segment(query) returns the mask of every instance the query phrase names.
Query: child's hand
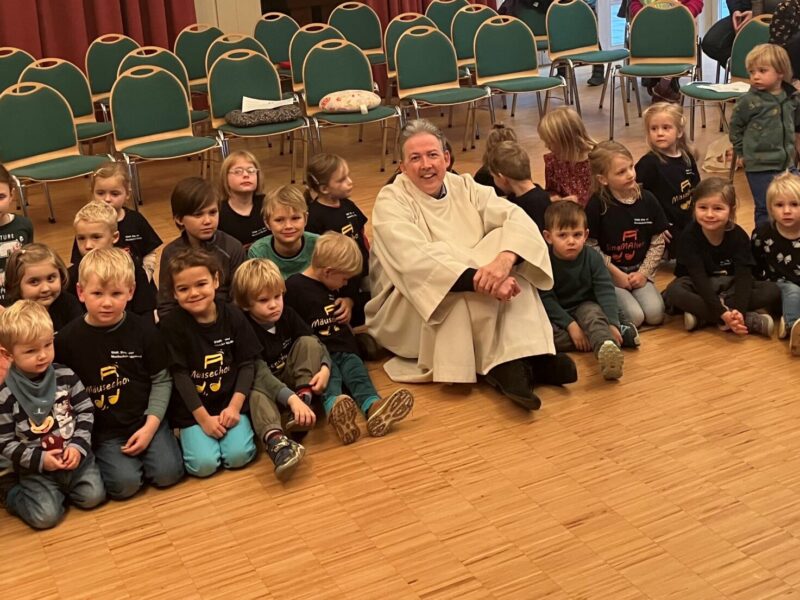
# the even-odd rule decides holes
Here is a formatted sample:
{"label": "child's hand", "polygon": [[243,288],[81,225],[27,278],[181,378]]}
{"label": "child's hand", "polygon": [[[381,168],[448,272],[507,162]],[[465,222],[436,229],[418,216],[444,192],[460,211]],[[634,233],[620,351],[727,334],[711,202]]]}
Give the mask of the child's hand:
{"label": "child's hand", "polygon": [[227,429],[231,429],[239,423],[240,419],[240,411],[229,404],[225,409],[223,409],[219,416],[219,421],[221,425]]}
{"label": "child's hand", "polygon": [[288,400],[288,405],[297,424],[306,427],[310,427],[314,425],[316,421],[316,416],[313,410],[307,405],[294,393]]}
{"label": "child's hand", "polygon": [[43,471],[55,471],[65,469],[64,461],[62,459],[62,451],[59,449],[44,451],[43,462]]}
{"label": "child's hand", "polygon": [[748,330],[744,323],[744,319],[741,313],[736,310],[729,310],[720,315],[723,321],[734,334],[741,335],[747,335]]}
{"label": "child's hand", "polygon": [[205,434],[215,439],[221,439],[225,434],[227,430],[220,421],[221,416],[209,416],[199,423]]}
{"label": "child's hand", "polygon": [[615,267],[610,269],[610,273],[614,284],[617,287],[630,290],[630,281],[628,275],[619,269]]}
{"label": "child's hand", "polygon": [[592,350],[591,345],[587,337],[580,326],[576,321],[572,321],[567,327],[567,331],[576,349],[582,352],[588,352]]}
{"label": "child's hand", "polygon": [[63,468],[66,470],[74,470],[79,466],[82,456],[80,452],[73,446],[68,446],[62,453]]}
{"label": "child's hand", "polygon": [[344,324],[349,323],[352,315],[352,310],[354,303],[353,299],[345,297],[340,297],[335,300],[334,304],[335,308],[334,313],[337,322]]}
{"label": "child's hand", "polygon": [[667,242],[671,242],[673,238],[673,234],[667,229],[663,231],[663,233],[664,237]]}
{"label": "child's hand", "polygon": [[313,376],[309,382],[309,386],[315,394],[321,394],[326,389],[330,375],[330,368],[326,365],[322,365],[319,371]]}
{"label": "child's hand", "polygon": [[630,285],[630,289],[638,289],[643,287],[647,283],[647,279],[645,275],[639,272],[634,272],[629,274],[628,275],[628,280]]}
{"label": "child's hand", "polygon": [[609,325],[609,329],[612,336],[617,345],[621,347],[623,343],[623,339],[620,331],[617,327],[613,325]]}
{"label": "child's hand", "polygon": [[134,432],[124,445],[121,447],[121,451],[128,456],[136,456],[146,450],[150,443],[158,427],[157,420],[154,428],[148,420],[141,428]]}

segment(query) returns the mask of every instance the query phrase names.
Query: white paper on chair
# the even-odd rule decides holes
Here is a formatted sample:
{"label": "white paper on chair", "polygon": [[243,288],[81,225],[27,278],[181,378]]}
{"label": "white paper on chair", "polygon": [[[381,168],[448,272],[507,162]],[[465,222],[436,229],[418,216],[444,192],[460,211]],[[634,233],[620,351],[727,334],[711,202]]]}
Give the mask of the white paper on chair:
{"label": "white paper on chair", "polygon": [[242,98],[242,105],[241,112],[248,112],[256,110],[273,109],[284,106],[289,106],[294,103],[294,99],[276,100],[264,100],[251,98],[246,96]]}
{"label": "white paper on chair", "polygon": [[738,82],[711,84],[712,83],[705,84],[697,83],[696,87],[722,93],[745,93],[749,91],[750,87],[749,83],[741,81],[736,81]]}

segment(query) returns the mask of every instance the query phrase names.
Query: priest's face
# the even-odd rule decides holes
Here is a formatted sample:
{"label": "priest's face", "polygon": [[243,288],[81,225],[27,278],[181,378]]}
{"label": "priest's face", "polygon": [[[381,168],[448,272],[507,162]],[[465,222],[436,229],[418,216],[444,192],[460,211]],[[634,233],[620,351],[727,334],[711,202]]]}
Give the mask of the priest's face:
{"label": "priest's face", "polygon": [[408,138],[403,147],[403,158],[401,164],[401,170],[414,184],[421,191],[432,196],[438,196],[441,190],[446,171],[450,161],[450,154],[443,149],[440,140],[430,133],[421,133]]}

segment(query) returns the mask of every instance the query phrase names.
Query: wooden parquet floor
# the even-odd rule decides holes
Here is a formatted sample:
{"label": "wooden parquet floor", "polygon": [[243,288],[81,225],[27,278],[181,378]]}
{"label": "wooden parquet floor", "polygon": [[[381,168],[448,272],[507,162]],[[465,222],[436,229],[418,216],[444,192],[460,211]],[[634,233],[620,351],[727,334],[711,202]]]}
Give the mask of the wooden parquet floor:
{"label": "wooden parquet floor", "polygon": [[[538,413],[526,414],[483,384],[411,386],[417,398],[414,413],[388,436],[342,447],[324,423],[307,438],[308,457],[288,484],[277,483],[266,455],[242,471],[224,471],[206,480],[188,479],[168,491],[148,488],[128,502],[110,502],[90,513],[71,508],[61,526],[38,534],[5,513],[0,514],[0,598],[172,598],[415,599],[598,599],[671,598],[685,600],[787,598],[800,596],[800,414],[797,362],[779,340],[743,339],[709,330],[688,335],[675,317],[662,327],[643,333],[641,350],[626,352],[625,376],[617,383],[604,382],[591,355],[575,355],[581,379],[567,388],[538,388],[545,406]],[[379,136],[376,128],[358,145],[355,129],[324,131],[325,148],[348,157],[356,186],[354,198],[369,216],[376,192],[389,174],[378,173]],[[199,172],[198,162],[174,161],[141,167],[146,215],[166,241],[176,236],[167,201],[174,181]],[[68,257],[72,214],[87,199],[86,180],[51,186],[59,223],[49,225],[41,193],[30,194],[37,237]],[[516,119],[498,109],[506,124],[515,127],[532,157],[536,181],[543,179],[543,146],[536,134],[537,114],[531,101],[521,99]],[[262,161],[268,187],[288,181],[288,156],[252,143]],[[589,130],[600,139],[606,138],[608,109],[597,110],[598,88],[580,87]],[[483,149],[460,152],[464,112],[457,110],[450,136],[457,149],[457,171],[475,172]],[[628,129],[618,114],[617,137],[639,157],[645,150],[641,120],[634,116]],[[736,175],[744,227],[752,226],[752,205],[742,173]],[[698,155],[717,134],[716,117],[709,109],[709,129],[698,129]],[[394,388],[377,363],[370,368],[381,393]],[[485,135],[489,122],[484,110],[478,117]],[[658,279],[662,288],[671,276],[665,271]]]}

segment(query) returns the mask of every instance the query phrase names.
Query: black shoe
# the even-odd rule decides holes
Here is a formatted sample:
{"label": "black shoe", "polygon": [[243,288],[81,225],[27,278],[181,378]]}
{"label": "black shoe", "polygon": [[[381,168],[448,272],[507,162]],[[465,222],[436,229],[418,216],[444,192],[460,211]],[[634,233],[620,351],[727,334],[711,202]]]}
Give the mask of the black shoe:
{"label": "black shoe", "polygon": [[577,382],[577,367],[571,357],[565,353],[557,353],[554,355],[540,355],[527,358],[528,363],[531,367],[532,377],[532,383],[537,384],[562,385]]}
{"label": "black shoe", "polygon": [[485,381],[490,385],[517,404],[528,410],[538,410],[541,406],[541,401],[533,391],[529,374],[529,369],[523,360],[518,359],[497,365],[485,375]]}
{"label": "black shoe", "polygon": [[593,67],[592,74],[587,81],[587,86],[598,86],[602,85],[605,81],[605,71],[603,65],[594,65]]}
{"label": "black shoe", "polygon": [[622,348],[638,348],[641,343],[638,331],[634,324],[632,322],[620,321],[620,331],[622,338]]}
{"label": "black shoe", "polygon": [[305,453],[305,448],[301,445],[291,440],[285,435],[274,435],[266,441],[266,449],[267,453],[274,464],[274,471],[277,479],[281,481],[285,481],[289,479],[302,459]]}

